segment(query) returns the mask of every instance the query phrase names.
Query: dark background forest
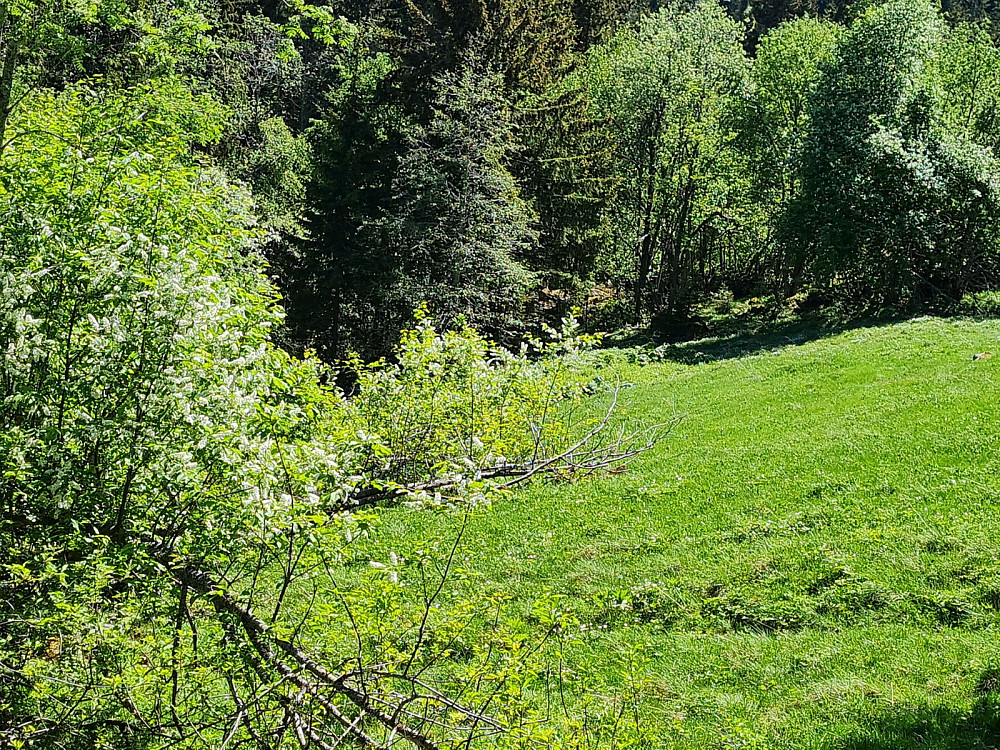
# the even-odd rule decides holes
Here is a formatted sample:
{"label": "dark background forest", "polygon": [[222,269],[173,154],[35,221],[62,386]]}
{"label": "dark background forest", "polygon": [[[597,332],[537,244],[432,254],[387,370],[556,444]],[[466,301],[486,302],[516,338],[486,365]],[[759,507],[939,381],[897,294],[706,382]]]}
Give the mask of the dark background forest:
{"label": "dark background forest", "polygon": [[621,0],[524,0],[307,3],[211,2],[42,4],[26,15],[10,4],[2,21],[4,60],[0,130],[28,90],[63,88],[81,81],[114,90],[168,77],[224,109],[220,132],[191,146],[251,190],[263,237],[260,246],[287,307],[284,343],[293,351],[315,350],[332,362],[356,352],[368,360],[387,354],[421,302],[441,324],[461,318],[500,341],[512,343],[578,307],[592,331],[652,322],[667,333],[689,331],[706,304],[724,309],[735,299],[785,300],[808,288],[820,303],[843,301],[851,311],[952,303],[996,281],[996,99],[1000,86],[1000,65],[990,23],[1000,10],[988,4],[958,2],[942,7],[948,30],[931,17],[892,18],[888,24],[909,26],[910,40],[894,40],[890,29],[838,45],[841,27],[864,9],[861,4],[779,2],[649,5]]}

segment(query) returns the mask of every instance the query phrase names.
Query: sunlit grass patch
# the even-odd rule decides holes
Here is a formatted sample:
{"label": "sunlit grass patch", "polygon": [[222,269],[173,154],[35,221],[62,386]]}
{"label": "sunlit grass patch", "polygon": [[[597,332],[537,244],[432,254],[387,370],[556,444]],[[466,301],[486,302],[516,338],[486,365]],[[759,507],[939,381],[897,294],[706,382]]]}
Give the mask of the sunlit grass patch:
{"label": "sunlit grass patch", "polygon": [[[503,498],[473,514],[461,545],[462,579],[452,584],[456,597],[503,591],[510,599],[504,612],[542,639],[547,626],[532,615],[533,602],[554,600],[572,623],[559,649],[561,674],[535,695],[555,718],[579,723],[585,714],[616,725],[621,746],[716,748],[807,748],[988,747],[996,744],[996,631],[1000,623],[1000,524],[998,362],[972,355],[1000,347],[1000,324],[990,321],[924,319],[898,324],[795,337],[785,342],[731,339],[672,347],[645,361],[626,352],[594,355],[628,383],[629,412],[654,421],[682,413],[685,419],[656,451],[643,457],[625,474],[574,483],[552,481]],[[383,512],[381,538],[406,557],[411,550],[454,537],[457,517],[393,509]],[[699,346],[705,357],[692,361],[686,351]]]}

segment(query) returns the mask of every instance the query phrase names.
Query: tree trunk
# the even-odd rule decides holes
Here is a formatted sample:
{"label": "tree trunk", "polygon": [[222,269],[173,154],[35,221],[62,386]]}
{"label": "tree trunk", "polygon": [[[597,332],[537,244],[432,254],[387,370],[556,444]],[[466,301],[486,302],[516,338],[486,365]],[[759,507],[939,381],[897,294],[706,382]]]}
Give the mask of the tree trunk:
{"label": "tree trunk", "polygon": [[635,321],[637,324],[642,322],[645,305],[645,294],[652,265],[652,259],[654,250],[653,243],[653,238],[650,233],[651,228],[647,223],[644,227],[646,231],[641,239],[639,260],[635,285],[633,292],[633,301]]}
{"label": "tree trunk", "polygon": [[[3,36],[0,40],[0,55],[2,55],[2,69],[0,69],[0,157],[1,159],[7,142],[6,132],[10,113],[14,75],[18,60],[18,47],[17,40],[12,28],[8,25],[3,30]],[[13,23],[11,19],[7,19],[9,24]]]}

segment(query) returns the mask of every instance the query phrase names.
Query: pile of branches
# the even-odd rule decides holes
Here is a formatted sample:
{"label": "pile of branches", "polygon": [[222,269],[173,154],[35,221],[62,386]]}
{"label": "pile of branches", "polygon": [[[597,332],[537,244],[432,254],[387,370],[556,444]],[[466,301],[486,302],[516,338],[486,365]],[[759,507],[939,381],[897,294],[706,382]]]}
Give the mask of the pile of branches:
{"label": "pile of branches", "polygon": [[[168,683],[169,701],[152,715],[99,681],[79,686],[80,701],[43,716],[5,713],[3,688],[19,682],[29,690],[33,679],[0,662],[0,746],[64,748],[216,747],[220,750],[277,750],[291,746],[329,750],[346,747],[377,748],[412,747],[420,750],[469,749],[485,741],[496,747],[514,729],[490,714],[498,696],[508,687],[503,676],[488,684],[435,686],[432,666],[445,661],[455,643],[435,643],[429,627],[439,594],[445,589],[465,527],[464,523],[436,580],[425,584],[419,626],[403,635],[413,640],[409,658],[379,664],[366,655],[352,609],[343,599],[345,619],[354,630],[358,647],[356,655],[330,657],[318,651],[301,632],[314,604],[310,604],[296,627],[282,608],[287,593],[308,579],[315,599],[320,579],[329,590],[336,590],[335,566],[324,560],[326,575],[302,552],[310,546],[309,529],[290,529],[285,550],[260,542],[260,561],[249,589],[238,582],[247,580],[247,570],[221,569],[210,561],[179,554],[172,538],[150,536],[131,546],[132,555],[149,559],[170,583],[156,586],[177,596],[173,644],[176,653],[183,632],[189,632],[195,656],[191,663],[176,655]],[[608,408],[586,433],[561,450],[546,452],[540,429],[536,437],[536,454],[524,462],[479,466],[471,478],[508,489],[543,474],[579,478],[602,471],[617,472],[659,443],[678,421],[630,431],[613,421],[619,398],[617,388]],[[236,661],[213,668],[218,687],[207,688],[220,702],[201,712],[185,713],[186,670],[198,662],[199,627],[221,631],[221,648]],[[347,505],[353,508],[421,493],[447,491],[471,479],[453,475],[414,483],[358,486]],[[279,570],[276,594],[259,595],[258,575],[263,568]],[[555,624],[517,659],[530,659],[558,629]],[[210,610],[214,623],[199,626],[197,610],[203,618]],[[102,708],[87,711],[87,701]],[[206,744],[202,737],[222,738]]]}
{"label": "pile of branches", "polygon": [[620,382],[613,391],[611,402],[600,419],[581,437],[563,450],[550,454],[540,428],[536,429],[533,454],[528,460],[512,463],[504,461],[478,466],[470,473],[454,472],[447,475],[419,481],[397,483],[390,480],[361,484],[344,501],[343,509],[377,504],[422,494],[446,492],[470,481],[483,481],[498,489],[511,488],[543,475],[573,479],[584,478],[598,472],[621,473],[636,458],[657,446],[681,420],[679,416],[667,422],[630,430],[624,423],[614,424],[621,388]]}
{"label": "pile of branches", "polygon": [[[292,685],[296,695],[283,698],[287,719],[301,746],[329,750],[346,745],[386,749],[401,743],[423,750],[437,750],[440,746],[434,737],[448,737],[448,747],[472,747],[477,740],[504,734],[511,730],[489,715],[490,701],[505,685],[499,681],[488,695],[472,707],[432,686],[414,666],[417,653],[429,647],[425,627],[430,610],[446,582],[461,536],[459,532],[435,591],[425,599],[423,620],[410,659],[402,665],[365,665],[360,656],[348,668],[337,672],[324,665],[292,641],[275,635],[258,616],[219,590],[208,575],[189,567],[177,571],[179,580],[210,598],[218,614],[228,622],[233,639],[240,638],[252,651],[255,670],[271,672],[271,679]],[[546,455],[541,430],[536,432],[536,454],[526,462],[479,466],[472,477],[455,474],[419,482],[359,486],[346,504],[354,508],[422,494],[450,491],[471,479],[487,482],[498,488],[511,488],[543,475],[582,479],[597,472],[617,472],[664,440],[680,419],[634,430],[613,422],[619,406],[619,385],[601,418],[581,437],[554,454]],[[234,727],[247,712],[248,698],[233,696],[242,713],[234,718]],[[370,727],[380,727],[379,737]]]}
{"label": "pile of branches", "polygon": [[[432,595],[424,597],[424,613],[410,659],[402,665],[365,665],[360,655],[349,662],[350,668],[338,671],[326,666],[292,640],[277,635],[247,607],[223,592],[207,573],[189,566],[174,571],[179,583],[209,598],[219,616],[226,622],[230,637],[245,644],[252,656],[253,668],[263,677],[270,673],[264,684],[283,683],[292,687],[295,695],[281,697],[287,723],[302,746],[330,750],[346,745],[388,749],[401,743],[423,750],[438,750],[441,746],[433,737],[447,737],[448,747],[472,747],[477,740],[504,734],[511,730],[489,715],[489,704],[505,686],[501,680],[478,705],[470,706],[432,686],[414,666],[418,652],[428,647],[426,626],[429,614],[448,577],[464,528],[463,524]],[[619,386],[603,415],[583,436],[553,455],[543,455],[542,434],[536,434],[536,454],[530,461],[478,467],[473,478],[500,488],[511,488],[544,474],[578,478],[601,472],[619,472],[639,456],[653,449],[680,420],[630,431],[612,421],[618,407]],[[351,508],[426,493],[447,491],[469,480],[466,476],[452,475],[414,483],[358,487],[348,502]],[[236,708],[231,735],[249,715],[250,698],[232,693]],[[430,661],[435,661],[447,649],[445,645]],[[257,746],[259,750],[270,747],[263,739]],[[380,728],[379,737],[370,729],[373,725]]]}
{"label": "pile of branches", "polygon": [[[420,672],[412,669],[413,659],[397,671],[352,661],[352,669],[333,670],[289,638],[284,637],[246,606],[221,590],[212,576],[197,567],[187,566],[173,570],[180,585],[209,599],[224,625],[228,638],[244,647],[245,656],[263,688],[252,695],[242,694],[231,677],[228,682],[235,711],[222,748],[243,728],[259,750],[281,746],[280,737],[290,732],[302,747],[329,750],[345,745],[369,748],[390,748],[402,742],[423,750],[438,750],[439,746],[431,737],[431,729],[444,729],[451,738],[461,738],[468,747],[478,738],[504,732],[504,727],[483,712],[486,707],[473,708],[451,699],[422,679]],[[281,703],[285,720],[276,726],[254,727],[253,717],[265,696]],[[413,654],[423,647],[426,634],[422,628]],[[376,738],[369,727],[380,726],[382,738]],[[433,600],[425,603],[429,613]]]}

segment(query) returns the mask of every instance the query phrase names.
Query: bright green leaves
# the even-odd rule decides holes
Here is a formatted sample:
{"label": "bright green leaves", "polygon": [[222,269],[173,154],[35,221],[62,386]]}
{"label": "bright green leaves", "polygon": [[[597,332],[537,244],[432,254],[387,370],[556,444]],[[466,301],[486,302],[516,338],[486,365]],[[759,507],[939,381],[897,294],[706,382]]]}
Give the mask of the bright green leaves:
{"label": "bright green leaves", "polygon": [[[738,108],[740,148],[752,160],[750,177],[760,189],[773,191],[775,201],[782,202],[792,195],[792,167],[803,139],[808,131],[808,101],[820,78],[821,67],[830,60],[835,42],[841,30],[837,25],[806,17],[782,24],[762,39],[750,72],[750,87],[745,100]],[[757,200],[766,201],[766,196],[758,196]]]}
{"label": "bright green leaves", "polygon": [[346,46],[349,42],[352,30],[352,26],[329,6],[309,3],[304,0],[293,0],[287,4],[289,19],[282,28],[291,39],[307,39],[311,37],[324,44]]}
{"label": "bright green leaves", "polygon": [[213,138],[218,126],[211,107],[174,83],[164,87],[136,89],[106,98],[84,89],[36,97],[13,124],[13,142],[8,150],[2,228],[4,238],[2,308],[16,335],[1,362],[8,384],[4,417],[20,426],[28,443],[39,441],[32,453],[37,475],[31,485],[13,491],[32,504],[47,495],[56,508],[37,511],[55,519],[67,511],[73,519],[121,531],[121,505],[140,488],[150,491],[145,478],[190,419],[176,411],[218,357],[231,368],[264,342],[277,317],[269,309],[272,299],[238,253],[252,240],[248,200],[209,170],[190,164],[190,140]]}
{"label": "bright green leaves", "polygon": [[[269,341],[281,319],[274,291],[260,273],[249,196],[192,155],[192,144],[214,140],[221,120],[218,106],[170,81],[111,94],[81,87],[35,96],[11,123],[13,140],[6,154],[0,213],[0,558],[0,597],[19,613],[19,624],[0,634],[2,657],[44,689],[20,708],[42,716],[88,670],[96,693],[73,720],[85,724],[97,715],[118,720],[122,704],[107,697],[127,692],[140,712],[163,700],[171,628],[163,593],[174,586],[164,566],[187,555],[221,567],[239,566],[255,540],[264,545],[296,525],[317,526],[316,517],[345,492],[340,466],[344,454],[329,417],[336,397],[319,386],[316,363],[294,361]],[[59,659],[33,646],[62,634]]]}
{"label": "bright green leaves", "polygon": [[949,30],[940,48],[935,63],[938,86],[948,130],[952,132],[963,133],[978,143],[994,150],[1000,145],[1000,123],[997,113],[1000,102],[1000,52],[985,28],[964,24]]}
{"label": "bright green leaves", "polygon": [[[918,0],[900,0],[868,11],[842,36],[810,102],[811,133],[805,142],[799,175],[803,189],[785,216],[786,244],[798,258],[799,268],[809,267],[819,281],[842,293],[854,306],[910,304],[933,296],[957,301],[967,291],[991,282],[997,272],[997,176],[996,157],[976,142],[977,107],[991,98],[971,92],[969,59],[978,47],[969,31],[945,33],[942,20],[930,6]],[[956,121],[964,109],[966,124],[959,126]],[[991,75],[988,68],[982,71],[984,81]]]}
{"label": "bright green leaves", "polygon": [[425,318],[415,329],[404,331],[394,364],[378,363],[368,367],[356,363],[359,393],[345,404],[345,425],[359,437],[371,455],[370,474],[391,483],[413,483],[456,473],[472,479],[480,469],[540,460],[564,444],[571,431],[562,400],[576,393],[577,382],[569,362],[573,353],[590,343],[576,336],[575,321],[566,321],[562,331],[550,331],[551,341],[534,345],[535,354],[546,356],[533,362],[526,349],[516,355],[494,346],[466,325],[455,331],[439,331]]}
{"label": "bright green leaves", "polygon": [[610,210],[614,226],[613,251],[606,261],[608,274],[630,274],[625,284],[633,288],[633,314],[639,320],[655,309],[686,311],[701,283],[692,268],[709,260],[702,253],[714,254],[713,241],[722,241],[734,224],[725,219],[731,198],[727,183],[732,157],[727,144],[730,136],[721,123],[732,96],[740,89],[747,68],[736,25],[713,3],[701,3],[689,9],[674,4],[643,19],[637,30],[625,29],[610,42],[591,51],[581,76],[597,117],[608,121],[615,147],[615,174],[618,179],[617,198]]}

